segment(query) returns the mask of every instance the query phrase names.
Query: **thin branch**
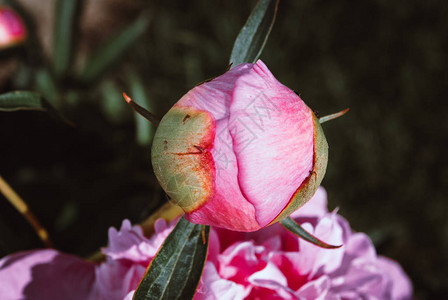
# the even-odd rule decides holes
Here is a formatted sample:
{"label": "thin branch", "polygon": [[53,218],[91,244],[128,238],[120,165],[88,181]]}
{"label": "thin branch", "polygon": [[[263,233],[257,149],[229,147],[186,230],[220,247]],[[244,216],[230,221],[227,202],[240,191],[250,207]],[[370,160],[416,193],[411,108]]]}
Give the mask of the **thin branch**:
{"label": "thin branch", "polygon": [[53,248],[53,245],[49,237],[47,230],[42,226],[34,215],[29,208],[25,202],[0,175],[0,191],[5,197],[24,217],[28,221],[35,231],[41,240],[47,248]]}

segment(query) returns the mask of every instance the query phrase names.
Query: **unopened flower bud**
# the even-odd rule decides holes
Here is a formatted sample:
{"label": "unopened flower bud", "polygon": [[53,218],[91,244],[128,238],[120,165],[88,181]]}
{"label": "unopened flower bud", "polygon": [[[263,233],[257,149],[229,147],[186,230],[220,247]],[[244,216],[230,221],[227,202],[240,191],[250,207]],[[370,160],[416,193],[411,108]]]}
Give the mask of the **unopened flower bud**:
{"label": "unopened flower bud", "polygon": [[162,119],[154,137],[152,152],[152,161],[155,173],[162,187],[174,202],[183,208],[190,222],[216,226],[238,231],[254,231],[285,218],[308,201],[314,194],[323,178],[327,166],[328,146],[320,124],[313,112],[293,91],[277,81],[261,60],[254,64],[245,63],[237,66],[220,76],[195,87],[179,100]]}

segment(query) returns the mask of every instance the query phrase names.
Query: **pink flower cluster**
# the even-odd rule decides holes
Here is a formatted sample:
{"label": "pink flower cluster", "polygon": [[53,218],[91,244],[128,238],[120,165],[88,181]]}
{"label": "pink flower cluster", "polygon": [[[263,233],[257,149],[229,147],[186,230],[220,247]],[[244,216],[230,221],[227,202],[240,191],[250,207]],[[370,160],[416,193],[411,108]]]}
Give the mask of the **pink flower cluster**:
{"label": "pink flower cluster", "polygon": [[[195,299],[393,299],[410,299],[412,295],[412,286],[409,279],[397,263],[389,259],[377,255],[371,241],[365,234],[352,232],[348,222],[335,212],[329,213],[326,208],[326,193],[320,187],[315,196],[304,206],[291,216],[310,232],[330,244],[344,244],[342,248],[330,250],[321,249],[294,236],[277,224],[255,232],[247,233],[212,228],[210,235],[210,248],[204,271]],[[113,228],[109,229],[109,246],[102,250],[108,259],[97,266],[73,256],[60,253],[54,250],[36,250],[11,255],[0,260],[0,298],[5,300],[22,299],[131,299],[135,289],[147,266],[175,224],[168,224],[163,220],[158,220],[155,225],[155,234],[149,239],[143,236],[141,228],[125,220],[119,231]]]}

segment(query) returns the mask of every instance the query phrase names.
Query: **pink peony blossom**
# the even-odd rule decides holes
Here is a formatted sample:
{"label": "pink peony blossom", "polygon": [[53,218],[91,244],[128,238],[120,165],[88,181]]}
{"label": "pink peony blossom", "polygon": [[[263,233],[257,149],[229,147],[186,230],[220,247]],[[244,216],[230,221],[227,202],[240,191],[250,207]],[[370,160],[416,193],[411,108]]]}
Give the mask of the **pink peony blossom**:
{"label": "pink peony blossom", "polygon": [[23,21],[19,15],[14,11],[8,7],[4,6],[0,4],[0,49],[8,48],[9,47],[22,42],[26,39],[27,33],[26,28]]}
{"label": "pink peony blossom", "polygon": [[[305,229],[327,242],[335,244],[344,243],[343,247],[331,250],[319,248],[298,238],[276,224],[255,232],[246,233],[214,228],[210,231],[210,248],[204,272],[194,299],[389,299],[398,300],[412,298],[412,284],[397,262],[377,255],[369,238],[364,233],[354,233],[346,220],[334,212],[329,213],[326,208],[326,192],[320,187],[313,198],[302,208],[292,215]],[[144,237],[140,227],[131,225],[126,219],[119,230],[109,229],[109,245],[102,250],[108,260],[95,266],[76,257],[59,253],[53,250],[40,250],[24,252],[7,256],[0,261],[0,299],[8,300],[23,299],[131,299],[134,291],[148,264],[176,223],[166,224],[165,220],[158,220],[155,225],[155,234],[150,238]]]}
{"label": "pink peony blossom", "polygon": [[152,148],[152,161],[155,173],[161,185],[173,201],[186,212],[185,218],[194,223],[210,225],[238,231],[255,231],[285,218],[312,197],[324,176],[327,163],[328,146],[319,122],[310,108],[292,91],[277,80],[260,59],[256,64],[240,64],[222,75],[195,87],[180,99],[161,120],[155,135]]}

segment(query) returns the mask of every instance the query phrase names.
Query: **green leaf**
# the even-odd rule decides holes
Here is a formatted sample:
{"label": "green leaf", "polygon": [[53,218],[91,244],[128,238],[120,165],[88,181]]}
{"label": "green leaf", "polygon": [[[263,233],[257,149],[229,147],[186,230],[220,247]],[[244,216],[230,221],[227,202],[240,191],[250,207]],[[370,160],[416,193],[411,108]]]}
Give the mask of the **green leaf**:
{"label": "green leaf", "polygon": [[[139,114],[134,114],[135,118],[136,126],[136,133],[137,143],[142,146],[146,146],[150,145],[154,135],[155,129],[154,125],[145,118]],[[139,103],[149,111],[153,111],[148,95],[145,89],[142,81],[138,75],[130,71],[129,78],[132,98]]]}
{"label": "green leaf", "polygon": [[26,110],[45,111],[50,114],[50,115],[59,119],[66,123],[70,126],[75,126],[73,123],[60,114],[57,110],[52,107],[48,101],[37,92],[23,91],[15,91],[7,93],[3,94],[0,94],[0,111],[4,111],[9,112],[13,111]]}
{"label": "green leaf", "polygon": [[128,52],[135,42],[144,34],[149,23],[149,19],[145,14],[139,18],[130,25],[118,33],[113,34],[113,36],[107,40],[93,53],[88,57],[83,68],[78,77],[79,80],[86,83],[96,80],[107,70],[117,63],[120,58],[127,52]]}
{"label": "green leaf", "polygon": [[53,77],[47,69],[41,69],[36,70],[35,77],[35,89],[50,103],[55,107],[59,108],[62,104],[61,98],[58,89],[58,87]]}
{"label": "green leaf", "polygon": [[29,110],[33,110],[46,111],[48,107],[48,104],[39,93],[34,92],[22,91],[16,91],[7,93],[3,94],[0,94],[0,111],[8,111]]}
{"label": "green leaf", "polygon": [[322,248],[331,249],[339,248],[343,245],[340,245],[336,246],[328,244],[320,240],[312,235],[306,231],[290,217],[288,217],[280,221],[281,225],[287,229],[289,231],[301,238],[317,246]]}
{"label": "green leaf", "polygon": [[116,82],[110,79],[105,79],[107,80],[102,81],[101,88],[102,97],[101,102],[101,106],[103,111],[110,121],[119,124],[123,122],[126,118],[130,116],[130,111],[128,106],[124,100],[123,101],[122,90],[118,88]]}
{"label": "green leaf", "polygon": [[255,63],[260,56],[265,45],[275,21],[279,0],[260,0],[255,7],[244,25],[235,41],[229,62],[233,67],[242,63]]}
{"label": "green leaf", "polygon": [[[210,227],[191,223],[186,220],[182,217],[177,224],[171,233],[166,239],[156,255],[150,264],[135,293],[133,298],[134,300],[155,299],[193,299],[195,292],[200,280],[207,255],[208,247],[208,242]],[[204,230],[205,238],[203,237],[202,230]]]}
{"label": "green leaf", "polygon": [[55,18],[53,40],[53,67],[56,74],[59,77],[65,74],[71,66],[73,59],[75,48],[75,39],[76,37],[78,20],[80,15],[82,0],[57,0],[55,7]]}

